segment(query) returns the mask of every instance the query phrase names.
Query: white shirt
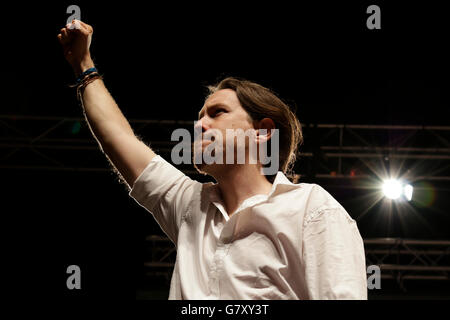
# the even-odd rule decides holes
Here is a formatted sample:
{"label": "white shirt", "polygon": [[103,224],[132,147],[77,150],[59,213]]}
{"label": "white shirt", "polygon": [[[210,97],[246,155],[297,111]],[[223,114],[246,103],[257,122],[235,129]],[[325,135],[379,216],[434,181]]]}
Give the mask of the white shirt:
{"label": "white shirt", "polygon": [[154,157],[135,182],[129,195],[152,214],[163,230],[176,246],[177,256],[171,281],[169,299],[328,299],[367,299],[367,279],[363,241],[355,222],[341,205],[323,188],[315,184],[292,184],[282,172],[278,172],[269,195],[255,195],[245,200],[230,218],[224,208],[217,185],[213,183],[201,183],[191,179],[158,155]]}

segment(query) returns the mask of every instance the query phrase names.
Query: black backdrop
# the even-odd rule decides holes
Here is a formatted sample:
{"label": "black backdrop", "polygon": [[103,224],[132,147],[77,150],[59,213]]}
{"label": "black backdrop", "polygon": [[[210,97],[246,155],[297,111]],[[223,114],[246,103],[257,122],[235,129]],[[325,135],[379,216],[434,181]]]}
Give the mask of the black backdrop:
{"label": "black backdrop", "polygon": [[[194,120],[203,102],[204,87],[226,75],[244,77],[274,89],[282,97],[297,104],[300,121],[307,123],[339,123],[448,125],[448,53],[445,46],[448,33],[444,9],[434,4],[405,2],[394,4],[379,2],[382,12],[382,30],[366,29],[366,7],[373,3],[317,2],[313,5],[278,2],[269,3],[236,1],[213,3],[142,2],[122,1],[112,3],[64,1],[57,4],[37,3],[14,3],[3,7],[2,33],[1,114],[69,116],[82,115],[73,90],[66,87],[73,82],[72,71],[64,59],[56,35],[66,22],[68,4],[78,4],[81,9],[81,19],[94,27],[92,54],[108,88],[127,117],[137,119],[173,119]],[[112,173],[57,172],[2,169],[2,226],[5,230],[7,276],[19,297],[135,299],[135,289],[142,280],[143,240],[146,234],[161,232],[150,215],[137,205]],[[83,290],[69,293],[65,285],[65,268],[71,264],[79,265],[83,273]],[[431,214],[429,218],[436,231],[430,238],[448,238],[448,215]],[[385,236],[382,229],[377,235],[369,221],[359,227],[363,236]],[[444,212],[448,207],[448,190],[444,185],[437,204]],[[426,238],[426,233],[417,225],[409,236]]]}

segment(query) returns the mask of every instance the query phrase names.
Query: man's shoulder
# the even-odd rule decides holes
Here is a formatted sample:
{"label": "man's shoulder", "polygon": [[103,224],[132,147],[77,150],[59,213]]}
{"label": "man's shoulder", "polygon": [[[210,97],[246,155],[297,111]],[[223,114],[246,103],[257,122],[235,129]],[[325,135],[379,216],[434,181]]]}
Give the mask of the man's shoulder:
{"label": "man's shoulder", "polygon": [[292,192],[301,209],[307,216],[319,211],[323,211],[329,209],[343,209],[342,205],[326,190],[321,186],[317,184],[313,183],[298,183],[296,188],[289,192]]}
{"label": "man's shoulder", "polygon": [[320,203],[329,203],[330,205],[334,205],[339,204],[335,198],[325,189],[321,186],[317,184],[313,183],[300,183],[301,188],[306,192],[312,201]]}
{"label": "man's shoulder", "polygon": [[336,217],[338,216],[347,220],[350,222],[354,222],[354,220],[347,211],[329,192],[319,185],[315,184],[300,183],[299,185],[302,185],[304,194],[303,196],[307,199],[305,203],[304,213],[305,215],[304,221],[305,225],[314,219],[322,217],[327,214],[337,214]]}
{"label": "man's shoulder", "polygon": [[317,184],[313,183],[299,183],[294,185],[297,186],[290,192],[294,192],[297,195],[302,198],[307,198],[309,202],[313,205],[317,203],[323,204],[328,203],[326,204],[334,205],[339,204],[335,198],[326,190],[321,186]]}

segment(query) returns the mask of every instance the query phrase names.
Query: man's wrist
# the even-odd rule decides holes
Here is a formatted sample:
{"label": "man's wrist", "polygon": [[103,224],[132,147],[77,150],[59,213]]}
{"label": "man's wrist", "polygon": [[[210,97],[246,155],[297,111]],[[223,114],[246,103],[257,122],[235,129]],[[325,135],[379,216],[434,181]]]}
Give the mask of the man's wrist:
{"label": "man's wrist", "polygon": [[73,66],[73,69],[76,77],[80,76],[83,72],[90,68],[94,67],[94,64],[91,58],[87,58],[81,62]]}

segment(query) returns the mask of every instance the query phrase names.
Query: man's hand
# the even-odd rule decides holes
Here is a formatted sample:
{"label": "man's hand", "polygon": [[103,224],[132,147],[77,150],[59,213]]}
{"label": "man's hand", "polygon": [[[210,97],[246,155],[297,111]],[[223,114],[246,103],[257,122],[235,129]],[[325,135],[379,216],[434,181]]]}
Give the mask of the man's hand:
{"label": "man's hand", "polygon": [[92,38],[93,29],[90,25],[78,20],[73,20],[71,24],[67,24],[66,27],[62,28],[57,37],[62,46],[65,58],[69,62],[77,76],[87,69],[95,66],[91,58],[89,50]]}

